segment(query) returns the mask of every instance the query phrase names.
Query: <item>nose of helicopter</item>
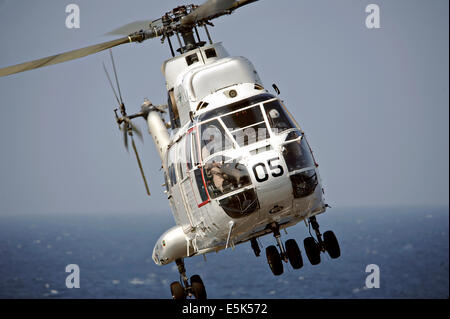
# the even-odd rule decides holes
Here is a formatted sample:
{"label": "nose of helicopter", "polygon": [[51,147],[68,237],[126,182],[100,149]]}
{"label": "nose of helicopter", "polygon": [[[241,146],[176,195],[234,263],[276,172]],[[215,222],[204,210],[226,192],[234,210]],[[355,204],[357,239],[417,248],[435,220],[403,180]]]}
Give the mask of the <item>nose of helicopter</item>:
{"label": "nose of helicopter", "polygon": [[269,151],[258,155],[252,156],[248,166],[255,180],[255,187],[260,205],[261,210],[273,214],[286,209],[292,206],[292,187],[287,172],[287,170],[280,154],[275,151]]}

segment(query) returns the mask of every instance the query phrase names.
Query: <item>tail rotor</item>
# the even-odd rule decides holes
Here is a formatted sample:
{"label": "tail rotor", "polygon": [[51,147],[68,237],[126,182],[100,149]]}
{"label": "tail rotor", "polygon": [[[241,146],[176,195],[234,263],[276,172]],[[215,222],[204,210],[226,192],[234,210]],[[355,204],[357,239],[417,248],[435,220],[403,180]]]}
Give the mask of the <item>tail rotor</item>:
{"label": "tail rotor", "polygon": [[[141,131],[132,123],[132,119],[139,116],[141,116],[144,114],[136,114],[132,116],[127,115],[125,106],[123,102],[118,79],[117,72],[112,51],[110,48],[110,55],[112,63],[114,75],[116,82],[118,94],[117,94],[113,84],[110,76],[104,63],[103,62],[103,67],[109,83],[111,87],[118,105],[118,108],[114,109],[115,118],[118,125],[123,134],[123,139],[124,145],[127,151],[129,150],[128,147],[129,143],[128,140],[130,137],[132,147],[135,154],[136,158],[145,187],[147,193],[150,197],[150,193],[146,177],[145,176],[141,161],[134,140],[134,133],[142,141],[143,139]],[[117,113],[118,109],[121,114],[120,118]]]}

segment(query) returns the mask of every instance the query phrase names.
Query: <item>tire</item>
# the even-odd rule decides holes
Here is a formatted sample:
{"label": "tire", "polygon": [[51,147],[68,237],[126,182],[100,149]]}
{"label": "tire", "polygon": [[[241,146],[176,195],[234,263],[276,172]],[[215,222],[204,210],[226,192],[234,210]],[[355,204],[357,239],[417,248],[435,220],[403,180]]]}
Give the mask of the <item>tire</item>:
{"label": "tire", "polygon": [[269,266],[272,272],[275,276],[281,275],[283,272],[283,266],[281,258],[277,248],[275,246],[271,245],[266,248],[266,255]]}
{"label": "tire", "polygon": [[317,265],[321,262],[320,255],[320,250],[317,243],[316,243],[314,238],[312,237],[308,237],[304,239],[304,245],[306,254],[308,258],[308,259],[312,265]]}
{"label": "tire", "polygon": [[175,282],[171,283],[170,287],[173,299],[177,300],[181,299],[185,299],[186,297],[184,290],[180,282]]}
{"label": "tire", "polygon": [[301,252],[295,240],[294,239],[290,239],[285,242],[286,254],[287,252],[288,259],[291,265],[294,269],[299,269],[303,266],[303,262]]}
{"label": "tire", "polygon": [[335,235],[332,231],[326,231],[323,236],[324,238],[325,247],[330,257],[334,259],[338,258],[341,254],[339,244]]}
{"label": "tire", "polygon": [[207,295],[205,287],[199,275],[193,275],[190,279],[192,291],[194,295],[194,297],[198,300],[205,300],[207,299]]}

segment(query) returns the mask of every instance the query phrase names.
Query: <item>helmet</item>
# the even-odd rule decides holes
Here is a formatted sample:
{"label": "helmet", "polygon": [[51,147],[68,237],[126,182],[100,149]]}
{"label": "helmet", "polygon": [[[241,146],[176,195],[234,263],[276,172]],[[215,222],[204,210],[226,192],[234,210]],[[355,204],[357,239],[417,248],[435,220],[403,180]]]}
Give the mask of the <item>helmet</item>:
{"label": "helmet", "polygon": [[279,118],[280,114],[279,113],[276,109],[273,109],[269,111],[269,116],[273,119]]}

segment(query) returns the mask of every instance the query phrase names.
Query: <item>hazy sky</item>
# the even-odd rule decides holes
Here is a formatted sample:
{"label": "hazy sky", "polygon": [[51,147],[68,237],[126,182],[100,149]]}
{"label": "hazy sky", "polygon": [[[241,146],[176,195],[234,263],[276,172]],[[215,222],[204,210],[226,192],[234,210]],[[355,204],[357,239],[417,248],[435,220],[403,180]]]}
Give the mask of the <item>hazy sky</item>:
{"label": "hazy sky", "polygon": [[[230,54],[246,56],[254,63],[267,89],[275,82],[281,90],[281,97],[305,131],[318,161],[327,201],[331,206],[448,205],[449,183],[449,35],[448,0],[398,0],[394,1],[324,0],[262,0],[214,21],[216,27],[210,30],[214,41],[222,41]],[[138,144],[150,184],[151,197],[147,197],[133,154],[125,151],[112,111],[117,106],[102,69],[101,61],[109,62],[108,51],[86,58],[33,71],[0,78],[0,98],[2,122],[0,129],[0,214],[46,212],[57,213],[168,212],[168,202],[163,192],[159,158],[149,135],[144,137],[144,145]],[[0,68],[113,39],[102,34],[135,20],[155,19],[183,2],[175,1],[38,0],[0,0]],[[161,64],[170,54],[167,45],[154,38],[141,44],[131,44],[114,49],[122,91],[129,112],[137,111],[145,96],[156,104],[166,103],[164,80],[160,70]],[[67,29],[65,7],[70,3],[78,3],[81,13],[81,29]],[[381,29],[367,29],[365,7],[371,3],[379,4],[381,12]],[[144,129],[144,121],[138,123]]]}

